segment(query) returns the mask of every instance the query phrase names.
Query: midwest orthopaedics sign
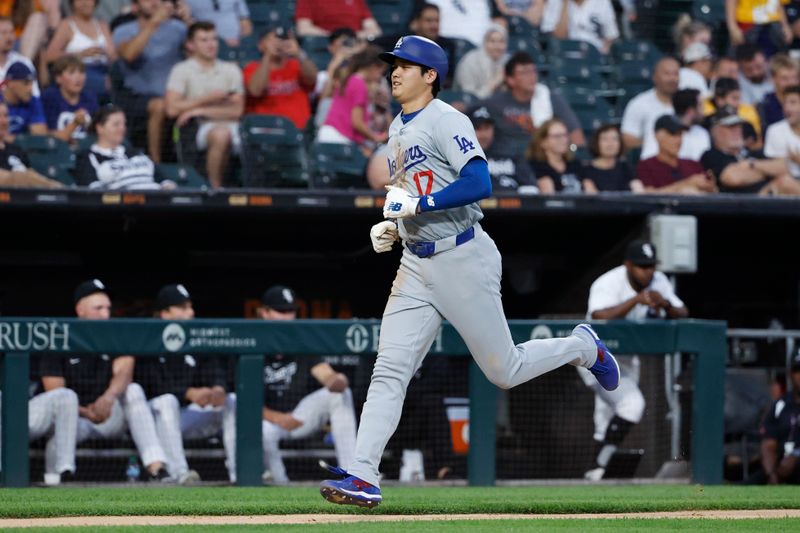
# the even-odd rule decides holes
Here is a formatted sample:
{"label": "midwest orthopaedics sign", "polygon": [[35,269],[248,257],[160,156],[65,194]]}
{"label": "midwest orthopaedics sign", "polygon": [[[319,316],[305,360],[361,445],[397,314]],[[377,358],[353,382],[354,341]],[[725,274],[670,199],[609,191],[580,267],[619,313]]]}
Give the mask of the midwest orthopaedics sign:
{"label": "midwest orthopaedics sign", "polygon": [[0,322],[0,351],[62,351],[70,349],[70,339],[69,324],[52,321],[34,321],[30,322],[16,322],[10,323]]}

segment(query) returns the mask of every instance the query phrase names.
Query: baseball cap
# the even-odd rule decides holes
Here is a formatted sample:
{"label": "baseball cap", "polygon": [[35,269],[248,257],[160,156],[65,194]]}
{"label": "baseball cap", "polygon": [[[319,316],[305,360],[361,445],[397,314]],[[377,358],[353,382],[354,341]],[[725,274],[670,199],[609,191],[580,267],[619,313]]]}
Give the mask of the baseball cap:
{"label": "baseball cap", "polygon": [[474,127],[476,128],[484,124],[490,124],[494,125],[495,121],[485,106],[482,106],[477,108],[470,112],[469,117]]}
{"label": "baseball cap", "polygon": [[34,81],[36,77],[34,71],[24,63],[20,62],[14,62],[7,70],[5,80],[17,80]]}
{"label": "baseball cap", "polygon": [[682,56],[684,63],[689,64],[704,59],[712,59],[713,55],[707,45],[701,42],[696,42],[689,45],[684,51]]}
{"label": "baseball cap", "polygon": [[721,125],[722,126],[733,126],[743,124],[745,121],[739,116],[734,108],[730,106],[723,106],[710,116],[709,121],[710,127]]}
{"label": "baseball cap", "polygon": [[650,242],[645,240],[634,240],[628,244],[625,254],[625,260],[627,260],[638,266],[655,266],[657,262],[656,249],[654,245]]}
{"label": "baseball cap", "polygon": [[108,294],[108,292],[105,285],[98,279],[92,279],[80,283],[75,289],[73,299],[74,303],[76,304],[82,299],[93,294],[98,293]]}
{"label": "baseball cap", "polygon": [[688,130],[689,128],[685,125],[674,115],[663,115],[657,119],[654,126],[654,131],[656,132],[663,129],[674,135],[675,134]]}
{"label": "baseball cap", "polygon": [[281,39],[285,39],[289,38],[290,32],[292,31],[290,27],[285,26],[281,24],[273,24],[266,27],[262,32],[260,36],[260,40],[264,38],[271,33],[275,33],[276,36]]}
{"label": "baseball cap", "polygon": [[157,294],[155,307],[157,311],[161,311],[173,306],[181,305],[191,301],[191,296],[187,289],[181,284],[171,284],[162,287]]}
{"label": "baseball cap", "polygon": [[266,290],[263,294],[261,299],[264,306],[273,310],[281,312],[295,311],[297,308],[295,292],[291,288],[280,285],[276,285]]}

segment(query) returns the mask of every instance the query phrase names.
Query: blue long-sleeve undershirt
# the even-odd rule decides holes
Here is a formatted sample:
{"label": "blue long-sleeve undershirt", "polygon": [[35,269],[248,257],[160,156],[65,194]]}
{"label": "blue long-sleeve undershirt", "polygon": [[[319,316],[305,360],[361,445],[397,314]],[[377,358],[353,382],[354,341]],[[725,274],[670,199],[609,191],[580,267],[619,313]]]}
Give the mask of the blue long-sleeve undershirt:
{"label": "blue long-sleeve undershirt", "polygon": [[459,179],[440,190],[434,193],[420,198],[420,212],[442,210],[467,205],[488,197],[492,195],[492,184],[486,160],[476,157],[466,163],[459,173]]}

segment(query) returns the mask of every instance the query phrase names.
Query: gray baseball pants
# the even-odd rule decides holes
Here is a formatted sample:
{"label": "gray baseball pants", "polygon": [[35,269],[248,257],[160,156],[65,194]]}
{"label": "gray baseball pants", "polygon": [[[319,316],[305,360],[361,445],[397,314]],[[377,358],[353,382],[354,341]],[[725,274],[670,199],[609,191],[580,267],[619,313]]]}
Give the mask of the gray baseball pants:
{"label": "gray baseball pants", "polygon": [[448,320],[461,336],[479,367],[493,384],[506,390],[566,364],[588,367],[594,364],[597,354],[595,342],[588,333],[576,329],[570,337],[532,340],[517,345],[513,342],[503,309],[500,292],[501,272],[501,257],[494,242],[477,224],[475,238],[453,249],[422,259],[405,249],[383,316],[377,358],[358,430],[354,462],[345,466],[349,473],[378,487],[380,458],[399,421],[408,383],[421,364],[432,344],[443,320]]}

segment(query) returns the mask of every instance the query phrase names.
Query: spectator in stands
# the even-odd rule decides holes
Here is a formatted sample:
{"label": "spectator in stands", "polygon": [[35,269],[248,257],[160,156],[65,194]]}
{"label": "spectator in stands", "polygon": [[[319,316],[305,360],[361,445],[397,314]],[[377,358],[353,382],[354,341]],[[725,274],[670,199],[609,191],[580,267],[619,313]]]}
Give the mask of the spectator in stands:
{"label": "spectator in stands", "polygon": [[76,157],[75,182],[80,186],[87,186],[92,189],[115,190],[152,190],[162,188],[173,188],[175,184],[166,180],[160,184],[155,182],[155,167],[152,160],[140,152],[125,145],[126,125],[126,117],[122,108],[109,104],[98,109],[92,117],[91,122],[92,131],[97,137],[96,142],[89,148],[78,153]]}
{"label": "spectator in stands", "polygon": [[672,99],[673,94],[678,90],[679,80],[679,64],[676,59],[669,57],[664,57],[657,62],[652,77],[654,87],[638,95],[628,102],[623,113],[621,129],[626,150],[641,147],[641,158],[646,159],[654,156],[657,151],[657,145],[654,135],[654,125],[657,119],[666,114],[673,114]]}
{"label": "spectator in stands", "polygon": [[500,14],[506,17],[519,17],[525,19],[532,27],[539,27],[543,16],[546,0],[494,0],[496,7]]}
{"label": "spectator in stands", "polygon": [[585,41],[593,45],[603,54],[608,54],[613,43],[620,35],[613,6],[610,0],[547,0],[541,25],[542,32],[551,33],[555,38]]}
{"label": "spectator in stands", "polygon": [[758,106],[761,122],[765,130],[771,125],[784,119],[783,110],[783,99],[785,89],[800,84],[800,64],[794,59],[784,54],[777,54],[770,60],[770,71],[774,87],[774,91],[766,94]]}
{"label": "spectator in stands", "polygon": [[21,55],[32,61],[36,58],[41,47],[46,44],[49,32],[59,24],[61,16],[59,0],[22,1],[13,0],[4,2],[0,7],[0,16],[6,17],[13,22],[15,35],[19,40],[19,50]]}
{"label": "spectator in stands", "polygon": [[483,46],[467,53],[456,66],[454,80],[454,89],[469,92],[482,99],[488,97],[504,83],[504,66],[508,58],[507,52],[508,38],[507,30],[499,24],[492,24],[487,31],[483,41]]}
{"label": "spectator in stands", "polygon": [[[31,70],[35,71],[33,64],[29,59],[14,50],[17,43],[14,24],[8,16],[0,16],[0,78],[4,79],[8,68],[13,64],[17,62],[24,62]],[[38,94],[38,85],[37,87],[37,96]]]}
{"label": "spectator in stands", "polygon": [[[657,258],[655,245],[647,241],[635,240],[627,244],[623,264],[603,274],[592,283],[588,301],[587,320],[613,320],[626,319],[636,321],[647,319],[675,319],[688,317],[689,312],[682,300],[678,297],[667,276],[656,270]],[[596,386],[596,380],[585,368],[577,368],[582,380],[595,392],[595,406],[594,410],[596,459],[595,468],[585,473],[585,478],[594,481],[602,479],[610,459],[632,428],[641,421],[645,407],[645,399],[639,387],[640,361],[638,355],[618,356],[621,374],[619,386],[613,391],[608,391]]]}
{"label": "spectator in stands", "polygon": [[36,74],[29,66],[22,62],[16,62],[8,68],[2,88],[2,98],[7,104],[10,119],[9,133],[12,137],[21,134],[47,135],[47,127],[40,96],[36,95],[34,90]]}
{"label": "spectator in stands", "polygon": [[55,137],[67,142],[85,138],[91,115],[95,112],[98,106],[96,95],[85,88],[85,84],[87,80],[86,65],[77,55],[63,55],[54,62],[52,69],[56,84],[47,88],[42,95],[42,103],[49,133]]}
{"label": "spectator in stands", "polygon": [[794,38],[781,2],[755,2],[748,0],[725,0],[725,17],[729,38],[732,45],[740,45],[746,42],[755,44],[769,56],[786,47]]}
{"label": "spectator in stands", "polygon": [[477,139],[486,156],[490,175],[492,182],[493,191],[512,191],[524,194],[538,194],[539,190],[534,176],[531,169],[531,165],[527,163],[520,153],[518,156],[506,156],[498,154],[495,149],[494,136],[494,120],[486,107],[479,107],[472,111],[469,116],[474,127]]}
{"label": "spectator in stands", "polygon": [[[102,21],[110,25],[112,21],[130,14],[132,9],[132,0],[98,0],[94,14],[98,20]],[[61,7],[66,17],[72,14],[72,6],[67,2],[63,2]],[[109,27],[113,31],[114,27]]]}
{"label": "spectator in stands", "polygon": [[716,192],[716,187],[713,182],[706,174],[702,165],[698,162],[679,158],[683,135],[689,129],[675,115],[664,115],[657,119],[654,126],[655,136],[658,146],[658,152],[655,156],[641,160],[637,166],[636,173],[639,180],[644,184],[646,192],[662,194],[700,194]]}
{"label": "spectator in stands", "polygon": [[[444,50],[447,55],[449,65],[456,65],[456,43],[451,39],[440,35],[440,11],[437,5],[422,1],[415,9],[415,13],[412,17],[409,27],[414,34],[427,38],[435,42]],[[447,88],[452,84],[455,68],[451,67],[442,86]],[[393,46],[395,42],[389,42],[388,46]]]}
{"label": "spectator in stands", "polygon": [[442,36],[452,39],[461,39],[471,42],[474,46],[479,47],[488,28],[492,21],[493,11],[493,5],[492,0],[472,0],[468,2],[447,0],[427,0],[427,2],[438,6],[440,14],[440,32]]}
{"label": "spectator in stands", "polygon": [[116,52],[108,25],[95,17],[94,12],[97,5],[97,0],[70,0],[72,14],[60,22],[46,50],[45,59],[49,64],[66,54],[75,54],[86,64],[86,86],[88,90],[99,98],[105,98],[110,89],[108,76],[109,65],[116,60]]}
{"label": "spectator in stands", "polygon": [[382,31],[372,14],[365,0],[297,0],[295,11],[296,30],[299,36],[328,36],[335,29],[345,27],[355,31],[360,38],[370,39],[381,35]]}
{"label": "spectator in stands", "polygon": [[[77,436],[78,443],[90,438],[108,439],[122,436],[129,430],[145,468],[144,477],[151,481],[161,481],[169,477],[165,468],[166,456],[157,438],[153,418],[141,386],[132,381],[135,363],[131,355],[119,355],[111,357],[105,355],[83,356],[71,354],[63,357],[50,356],[41,358],[41,378],[45,392],[66,387],[76,391],[80,403]],[[75,312],[79,319],[94,320],[110,320],[111,303],[105,285],[97,279],[82,282],[74,291]]]}
{"label": "spectator in stands", "polygon": [[[235,449],[235,412],[225,390],[226,376],[220,361],[214,357],[191,355],[181,357],[148,357],[136,363],[135,380],[142,385],[153,413],[158,436],[167,457],[167,468],[171,478],[181,485],[193,484],[200,480],[199,474],[188,466],[183,444],[183,439],[196,439],[212,437],[222,431],[230,479],[235,480],[235,459],[231,454]],[[182,284],[171,284],[160,288],[155,301],[156,317],[166,321],[191,321],[195,316],[190,294]]]}
{"label": "spectator in stands", "polygon": [[384,74],[387,65],[378,57],[378,51],[370,47],[352,57],[348,64],[348,73],[342,81],[339,88],[335,90],[329,112],[323,125],[318,132],[317,141],[322,143],[357,144],[370,153],[373,148],[364,143],[382,143],[388,139],[388,132],[376,132],[369,128],[370,112],[369,84],[378,82]]}
{"label": "spectator in stands", "polygon": [[190,20],[190,12],[183,0],[135,0],[136,19],[120,25],[113,30],[113,41],[121,61],[122,87],[114,94],[114,102],[126,110],[133,125],[132,137],[135,142],[143,137],[142,126],[146,126],[147,151],[151,159],[157,163],[161,162],[162,144],[165,118],[164,97],[168,77],[171,70],[182,58],[182,50],[186,35],[187,24]]}
{"label": "spectator in stands", "polygon": [[558,119],[550,119],[540,126],[534,134],[526,152],[526,156],[536,177],[538,186],[542,194],[566,193],[577,194],[583,191],[596,194],[597,190],[593,183],[587,181],[583,190],[580,177],[580,165],[569,148],[569,137],[567,128],[565,123]]}
{"label": "spectator in stands", "polygon": [[761,445],[761,462],[769,484],[778,484],[783,483],[800,484],[800,432],[797,427],[800,416],[800,351],[792,358],[790,377],[792,385],[792,390],[786,393],[774,403],[764,420],[761,429],[762,440]]}
{"label": "spectator in stands", "polygon": [[767,59],[757,44],[745,43],[736,47],[735,56],[740,70],[739,79],[742,95],[742,103],[755,105],[762,101],[767,93],[774,91],[773,83],[769,76]]}
{"label": "spectator in stands", "polygon": [[[340,468],[346,468],[354,458],[356,438],[356,422],[351,390],[347,376],[333,368],[326,359],[306,356],[285,356],[280,354],[267,356],[264,372],[264,400],[262,434],[265,455],[272,483],[283,484],[289,482],[279,448],[279,442],[283,439],[302,439],[320,430],[325,425],[330,424],[336,454],[337,464]],[[273,321],[294,321],[297,317],[295,292],[288,287],[276,285],[264,292],[258,313],[259,319]]]}
{"label": "spectator in stands", "polygon": [[697,89],[703,97],[709,96],[709,84],[712,74],[713,56],[710,50],[706,44],[697,42],[691,45],[685,49],[682,55],[683,61],[685,66],[680,69],[679,74],[679,89]]}
{"label": "spectator in stands", "polygon": [[253,28],[246,0],[186,0],[194,20],[214,23],[219,38],[223,40],[227,45],[232,47],[239,46],[241,37],[247,37],[253,33]]}
{"label": "spectator in stands", "polygon": [[742,126],[746,129],[752,129],[756,137],[761,137],[761,122],[755,106],[741,103],[741,92],[739,83],[736,79],[722,77],[716,80],[714,91],[714,96],[710,106],[708,106],[707,116],[712,114],[718,109],[728,106],[736,110],[739,116],[747,122]]}
{"label": "spectator in stands", "polygon": [[678,18],[673,27],[673,39],[675,43],[676,54],[681,57],[689,46],[695,43],[701,43],[710,47],[712,42],[712,32],[710,27],[701,21],[694,20],[687,14],[683,13]]}
{"label": "spectator in stands", "polygon": [[704,121],[703,104],[700,92],[695,89],[681,89],[674,94],[672,100],[675,114],[680,122],[688,128],[684,133],[680,151],[679,158],[699,161],[704,152],[709,149],[711,145],[708,131],[701,125]]}
{"label": "spectator in stands", "polygon": [[785,89],[783,96],[783,111],[786,118],[771,125],[766,131],[764,147],[764,156],[771,158],[784,158],[788,160],[789,169],[794,179],[800,179],[800,165],[797,161],[800,157],[800,84]]}
{"label": "spectator in stands", "polygon": [[[292,121],[298,129],[303,130],[311,115],[309,96],[317,79],[317,68],[300,47],[292,32],[280,26],[266,29],[259,42],[259,50],[262,54],[261,60],[249,63],[244,69],[244,81],[247,92],[247,113],[269,114],[284,116]],[[342,62],[347,55],[343,54],[334,57],[333,61]]]}
{"label": "spectator in stands", "polygon": [[723,77],[732,78],[738,81],[739,75],[739,66],[736,60],[730,57],[722,56],[723,57],[718,57],[714,63],[712,71],[712,79],[710,85],[712,92],[714,88],[716,80]]}
{"label": "spectator in stands", "polygon": [[759,158],[759,153],[751,153],[745,148],[742,130],[743,120],[737,115],[735,110],[730,108],[720,108],[710,119],[710,128],[712,140],[712,149],[705,153],[701,160],[702,164],[716,180],[721,192],[756,194],[763,195],[800,195],[800,183],[790,175],[786,159],[781,158],[769,159]]}
{"label": "spectator in stands", "polygon": [[556,118],[566,124],[570,133],[569,141],[578,146],[583,146],[585,141],[582,129],[575,114],[566,101],[561,95],[552,91],[543,83],[539,83],[537,68],[531,56],[525,52],[516,52],[507,62],[504,69],[506,89],[500,89],[480,104],[488,109],[495,122],[495,144],[502,155],[514,157],[524,152],[534,131],[549,119]]}
{"label": "spectator in stands", "polygon": [[331,58],[325,70],[318,71],[316,83],[312,100],[316,100],[316,109],[314,117],[314,124],[318,129],[324,122],[331,104],[334,91],[339,87],[341,81],[347,72],[347,62],[354,55],[363,50],[366,46],[365,41],[358,41],[354,32],[348,28],[340,28],[331,33],[329,40],[328,49],[331,54]]}
{"label": "spectator in stands", "polygon": [[644,186],[640,180],[634,177],[632,171],[627,162],[621,158],[623,152],[622,137],[618,126],[611,124],[606,124],[595,130],[589,144],[589,150],[593,158],[581,167],[580,176],[585,189],[589,181],[599,191],[623,191],[637,193],[644,193]]}
{"label": "spectator in stands", "polygon": [[241,70],[237,64],[216,59],[219,45],[214,24],[209,22],[195,22],[188,28],[186,48],[190,58],[175,65],[168,78],[165,99],[165,108],[167,116],[175,120],[176,127],[181,128],[188,124],[190,120],[197,119],[198,127],[195,141],[199,151],[207,150],[206,159],[207,176],[212,187],[222,187],[231,150],[238,154],[240,147],[239,126],[238,122],[244,111],[244,90]]}
{"label": "spectator in stands", "polygon": [[62,187],[61,183],[45,178],[29,168],[30,162],[25,151],[7,141],[9,124],[9,113],[7,105],[0,98],[0,187],[53,188],[58,188]]}

